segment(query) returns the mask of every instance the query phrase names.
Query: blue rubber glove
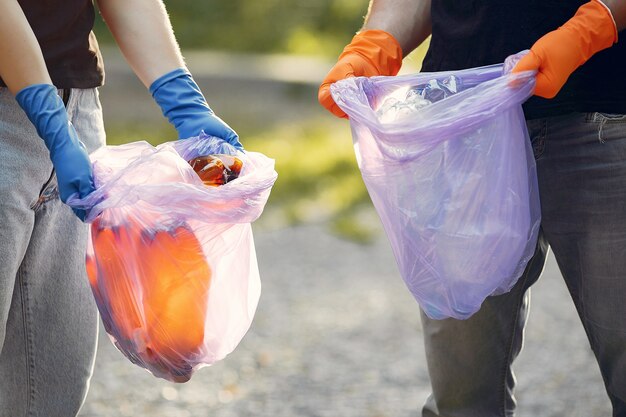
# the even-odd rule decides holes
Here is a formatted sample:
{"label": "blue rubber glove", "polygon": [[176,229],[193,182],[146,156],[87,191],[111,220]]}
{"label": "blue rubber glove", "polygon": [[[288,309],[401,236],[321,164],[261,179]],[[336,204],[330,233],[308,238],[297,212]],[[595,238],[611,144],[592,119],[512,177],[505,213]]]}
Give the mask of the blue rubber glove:
{"label": "blue rubber glove", "polygon": [[156,102],[160,107],[164,115],[176,129],[180,139],[198,136],[203,130],[206,135],[219,137],[241,150],[243,149],[237,134],[211,110],[198,86],[187,69],[179,68],[160,77],[150,85],[149,90]]}
{"label": "blue rubber glove", "polygon": [[[85,148],[68,118],[65,107],[55,87],[49,84],[35,84],[20,90],[16,95],[16,99],[31,121],[50,152],[50,158],[56,173],[60,197],[64,204],[71,195],[76,194],[82,199],[95,190],[91,164]],[[83,221],[87,212],[83,210],[73,209],[74,213]]]}

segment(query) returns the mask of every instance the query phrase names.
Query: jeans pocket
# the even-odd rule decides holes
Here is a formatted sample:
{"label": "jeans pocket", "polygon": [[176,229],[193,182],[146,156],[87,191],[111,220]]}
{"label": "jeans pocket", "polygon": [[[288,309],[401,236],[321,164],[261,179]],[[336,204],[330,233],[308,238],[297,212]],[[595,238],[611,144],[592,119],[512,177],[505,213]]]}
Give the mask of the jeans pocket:
{"label": "jeans pocket", "polygon": [[102,108],[100,103],[98,89],[73,89],[68,104],[68,113],[80,140],[82,141],[86,148],[88,153],[92,153],[100,147],[105,145],[106,137],[102,115]]}
{"label": "jeans pocket", "polygon": [[609,123],[626,123],[626,114],[617,114],[609,113],[596,112],[595,117]]}
{"label": "jeans pocket", "polygon": [[38,199],[32,203],[30,207],[33,211],[37,211],[41,209],[46,203],[54,199],[59,198],[59,193],[56,176],[54,169],[53,169],[50,177],[41,190]]}
{"label": "jeans pocket", "polygon": [[618,114],[598,112],[588,113],[586,117],[586,122],[596,124],[598,129],[598,140],[602,143],[613,140],[626,139],[626,114]]}

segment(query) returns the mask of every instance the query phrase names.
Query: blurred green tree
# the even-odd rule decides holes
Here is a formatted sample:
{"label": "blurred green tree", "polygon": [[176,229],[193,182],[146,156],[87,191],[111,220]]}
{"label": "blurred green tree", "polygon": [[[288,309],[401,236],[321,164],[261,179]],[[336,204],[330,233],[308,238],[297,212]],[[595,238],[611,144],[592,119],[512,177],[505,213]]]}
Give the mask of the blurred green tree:
{"label": "blurred green tree", "polygon": [[[243,52],[309,54],[333,57],[338,55],[343,47],[360,28],[367,10],[368,0],[174,0],[164,0],[179,42],[183,48],[204,48]],[[113,42],[100,18],[96,25],[96,33],[102,43]]]}

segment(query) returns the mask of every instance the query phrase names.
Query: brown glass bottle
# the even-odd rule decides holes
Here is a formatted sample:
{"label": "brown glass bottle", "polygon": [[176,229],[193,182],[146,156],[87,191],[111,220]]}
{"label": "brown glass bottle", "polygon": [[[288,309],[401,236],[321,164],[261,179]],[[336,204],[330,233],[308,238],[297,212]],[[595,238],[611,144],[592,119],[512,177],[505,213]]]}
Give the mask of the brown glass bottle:
{"label": "brown glass bottle", "polygon": [[238,177],[241,171],[243,163],[239,158],[230,155],[220,154],[210,155],[195,158],[189,161],[189,163],[205,184],[211,186],[217,186],[222,185]]}

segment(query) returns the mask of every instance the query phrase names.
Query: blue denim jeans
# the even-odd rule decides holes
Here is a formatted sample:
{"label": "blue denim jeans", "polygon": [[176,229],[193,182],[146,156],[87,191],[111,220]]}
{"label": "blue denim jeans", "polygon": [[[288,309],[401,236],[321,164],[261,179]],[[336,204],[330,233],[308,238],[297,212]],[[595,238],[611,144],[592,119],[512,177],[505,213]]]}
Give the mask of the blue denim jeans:
{"label": "blue denim jeans", "polygon": [[432,320],[422,314],[427,361],[433,390],[422,411],[423,417],[510,417],[514,415],[515,403],[513,393],[515,380],[510,366],[521,350],[523,333],[529,305],[527,291],[542,273],[548,247],[552,249],[577,310],[600,368],[613,409],[613,417],[626,417],[626,115],[579,114],[528,121],[528,126],[537,164],[542,213],[542,226],[536,252],[515,287],[507,294],[488,298],[477,313],[467,320]]}
{"label": "blue denim jeans", "polygon": [[[48,152],[29,120],[6,88],[0,88],[0,417],[70,417],[76,415],[85,397],[94,362],[97,336],[97,311],[85,272],[85,256],[87,228],[58,197],[56,182]],[[89,152],[104,144],[104,131],[98,93],[95,89],[71,90],[67,105],[68,115]]]}

